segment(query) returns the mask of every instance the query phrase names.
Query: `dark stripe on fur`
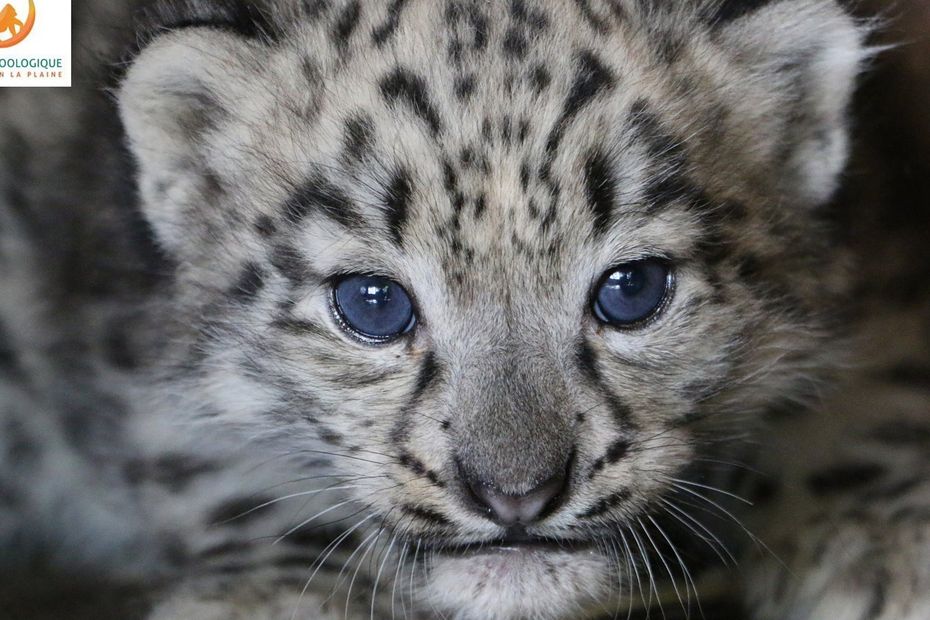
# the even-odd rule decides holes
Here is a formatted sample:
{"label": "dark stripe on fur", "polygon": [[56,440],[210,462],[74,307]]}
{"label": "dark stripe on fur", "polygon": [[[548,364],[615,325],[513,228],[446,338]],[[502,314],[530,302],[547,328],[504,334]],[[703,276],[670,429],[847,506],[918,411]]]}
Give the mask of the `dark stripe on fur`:
{"label": "dark stripe on fur", "polygon": [[576,359],[585,377],[594,385],[598,387],[614,418],[620,425],[627,428],[631,426],[631,419],[632,413],[627,405],[606,386],[598,368],[598,358],[597,353],[585,338],[578,346],[576,353]]}
{"label": "dark stripe on fur", "polygon": [[384,198],[388,227],[395,242],[399,246],[403,246],[403,229],[408,217],[408,210],[412,192],[412,187],[409,175],[405,170],[399,170],[394,176]]}
{"label": "dark stripe on fur", "polygon": [[398,67],[382,78],[380,82],[380,88],[383,98],[391,105],[402,104],[427,124],[431,133],[435,138],[442,132],[442,123],[438,113],[431,101],[426,84],[423,79],[406,69]]}
{"label": "dark stripe on fur", "polygon": [[551,132],[547,141],[546,150],[550,155],[557,150],[567,126],[580,110],[602,92],[613,87],[615,79],[611,72],[593,51],[584,51],[579,55],[577,71],[572,85],[565,102],[563,110],[557,123]]}
{"label": "dark stripe on fur", "polygon": [[435,381],[439,376],[441,368],[436,358],[435,353],[429,352],[425,357],[422,363],[411,399],[414,402],[420,399],[425,392]]}
{"label": "dark stripe on fur", "polygon": [[347,119],[345,123],[344,136],[345,151],[347,159],[352,162],[358,162],[362,160],[371,153],[374,140],[374,125],[370,116],[366,114],[358,114]]}
{"label": "dark stripe on fur", "polygon": [[577,518],[592,518],[603,514],[627,500],[631,495],[629,490],[623,489],[599,500],[587,510],[577,515]]}
{"label": "dark stripe on fur", "polygon": [[421,520],[441,526],[447,526],[451,524],[448,518],[434,510],[419,506],[411,505],[403,505],[400,510],[406,514],[417,518]]}
{"label": "dark stripe on fur", "polygon": [[319,173],[315,171],[302,186],[296,189],[286,202],[284,210],[289,220],[296,223],[303,219],[313,212],[318,212],[346,228],[356,228],[364,226],[364,221],[355,210],[346,194]]}
{"label": "dark stripe on fur", "polygon": [[596,150],[590,154],[585,163],[585,186],[588,203],[592,210],[594,217],[593,227],[596,234],[601,235],[609,228],[614,210],[614,202],[617,186],[616,179],[611,168],[611,163],[602,151]]}

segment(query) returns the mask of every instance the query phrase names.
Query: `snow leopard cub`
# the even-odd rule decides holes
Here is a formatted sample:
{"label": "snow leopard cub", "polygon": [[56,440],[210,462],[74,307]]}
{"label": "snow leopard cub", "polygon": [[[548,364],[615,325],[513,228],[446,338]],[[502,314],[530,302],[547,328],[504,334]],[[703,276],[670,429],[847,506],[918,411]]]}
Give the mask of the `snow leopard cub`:
{"label": "snow leopard cub", "polygon": [[[47,143],[30,120],[45,110],[64,116],[54,137],[69,156],[50,163],[67,183],[39,185],[2,202],[5,284],[2,392],[9,462],[0,478],[10,508],[0,509],[0,535],[67,568],[86,566],[151,585],[152,618],[577,618],[673,601],[695,611],[701,568],[739,552],[726,488],[766,410],[803,407],[835,362],[832,331],[845,289],[845,263],[826,235],[819,209],[834,191],[847,154],[847,104],[864,55],[862,28],[833,1],[467,0],[187,1],[144,7],[150,23],[114,95],[131,158],[108,129],[116,115],[87,88],[72,95],[18,94],[6,105],[4,154]],[[810,591],[785,587],[764,558],[746,574],[755,618],[811,618]],[[129,5],[99,1],[77,12],[125,19]],[[78,40],[99,42],[100,32],[78,19]],[[81,252],[62,252],[61,239],[87,235]],[[810,583],[830,584],[830,568],[819,566]],[[835,614],[851,608],[837,585]],[[144,253],[148,229],[157,243]]]}

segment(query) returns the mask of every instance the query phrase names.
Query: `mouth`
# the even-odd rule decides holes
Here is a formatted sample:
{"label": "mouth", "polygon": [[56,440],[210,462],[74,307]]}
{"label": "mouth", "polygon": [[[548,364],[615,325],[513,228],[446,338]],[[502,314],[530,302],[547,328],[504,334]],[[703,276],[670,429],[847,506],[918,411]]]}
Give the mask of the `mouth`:
{"label": "mouth", "polygon": [[436,542],[427,547],[440,556],[453,557],[464,557],[493,554],[536,553],[542,554],[556,552],[567,553],[590,550],[593,546],[592,542],[587,540],[529,535],[524,532],[514,532],[500,538],[480,541],[460,543],[450,543]]}
{"label": "mouth", "polygon": [[438,609],[446,611],[458,618],[547,618],[576,616],[578,611],[587,609],[603,598],[614,578],[608,558],[597,550],[595,540],[528,535],[524,533],[512,534],[508,532],[504,537],[471,542],[437,541],[429,546],[435,558],[429,563],[423,596]]}

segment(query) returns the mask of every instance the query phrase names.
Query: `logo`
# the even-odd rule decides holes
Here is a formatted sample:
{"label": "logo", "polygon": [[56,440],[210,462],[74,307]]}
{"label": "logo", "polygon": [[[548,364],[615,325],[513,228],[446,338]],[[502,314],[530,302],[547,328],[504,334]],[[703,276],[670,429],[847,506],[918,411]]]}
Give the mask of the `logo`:
{"label": "logo", "polygon": [[0,48],[10,48],[22,42],[31,32],[35,22],[36,13],[34,0],[29,0],[28,13],[25,22],[21,21],[17,12],[13,5],[8,3],[0,10]]}
{"label": "logo", "polygon": [[0,87],[69,87],[71,83],[72,60],[71,45],[72,34],[71,15],[71,0],[0,0]]}

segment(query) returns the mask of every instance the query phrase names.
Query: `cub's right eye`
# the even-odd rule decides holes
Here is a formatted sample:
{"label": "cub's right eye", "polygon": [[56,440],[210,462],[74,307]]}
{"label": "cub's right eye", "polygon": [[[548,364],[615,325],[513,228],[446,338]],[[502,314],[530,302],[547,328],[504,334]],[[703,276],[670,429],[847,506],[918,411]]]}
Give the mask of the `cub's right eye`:
{"label": "cub's right eye", "polygon": [[336,319],[343,328],[352,335],[364,341],[377,344],[390,341],[412,330],[416,323],[416,319],[412,302],[406,291],[397,283],[387,278],[373,275],[349,275],[338,280],[333,284],[332,304]]}

